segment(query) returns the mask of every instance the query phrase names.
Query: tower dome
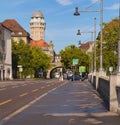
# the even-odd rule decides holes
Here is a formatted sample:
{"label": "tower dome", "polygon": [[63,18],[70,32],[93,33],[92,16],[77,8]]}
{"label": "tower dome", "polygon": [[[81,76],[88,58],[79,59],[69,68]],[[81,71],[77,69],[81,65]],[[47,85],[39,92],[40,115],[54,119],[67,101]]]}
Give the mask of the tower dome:
{"label": "tower dome", "polygon": [[38,9],[38,11],[36,11],[32,14],[32,18],[35,17],[43,17],[44,19],[43,13],[42,15],[42,11],[41,13]]}
{"label": "tower dome", "polygon": [[44,18],[44,17],[41,11],[37,10],[39,11],[36,11],[32,14],[30,22],[30,34],[32,39],[38,41],[41,39],[45,40],[44,39],[44,34],[46,26],[46,24]]}

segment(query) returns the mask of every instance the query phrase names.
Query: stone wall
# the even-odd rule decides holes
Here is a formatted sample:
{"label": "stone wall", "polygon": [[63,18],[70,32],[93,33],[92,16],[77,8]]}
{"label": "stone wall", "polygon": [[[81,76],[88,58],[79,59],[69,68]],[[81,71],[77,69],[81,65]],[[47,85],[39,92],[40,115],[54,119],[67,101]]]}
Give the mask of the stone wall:
{"label": "stone wall", "polygon": [[91,75],[90,73],[89,80],[94,87],[99,93],[101,97],[104,101],[106,105],[106,107],[109,111],[119,113],[120,115],[120,74],[116,74],[116,75],[114,74],[110,75],[109,80],[107,77],[101,76],[97,73],[95,74],[97,75]]}
{"label": "stone wall", "polygon": [[96,76],[93,76],[93,85],[96,90]]}
{"label": "stone wall", "polygon": [[104,101],[106,105],[106,107],[109,111],[109,107],[110,95],[110,82],[107,80],[103,78],[99,78],[98,83],[98,89],[97,90]]}
{"label": "stone wall", "polygon": [[116,89],[117,93],[118,105],[118,112],[120,115],[120,86],[117,86]]}

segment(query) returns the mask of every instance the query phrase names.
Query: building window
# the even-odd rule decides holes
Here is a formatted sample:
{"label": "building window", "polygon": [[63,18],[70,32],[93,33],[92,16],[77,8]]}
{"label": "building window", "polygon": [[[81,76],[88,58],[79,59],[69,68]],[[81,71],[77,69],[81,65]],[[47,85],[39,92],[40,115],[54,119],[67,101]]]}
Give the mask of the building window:
{"label": "building window", "polygon": [[22,32],[18,32],[18,35],[22,35]]}
{"label": "building window", "polygon": [[5,48],[5,42],[6,41],[2,40],[2,45],[3,51]]}
{"label": "building window", "polygon": [[14,31],[13,33],[12,31],[11,35],[15,35]]}

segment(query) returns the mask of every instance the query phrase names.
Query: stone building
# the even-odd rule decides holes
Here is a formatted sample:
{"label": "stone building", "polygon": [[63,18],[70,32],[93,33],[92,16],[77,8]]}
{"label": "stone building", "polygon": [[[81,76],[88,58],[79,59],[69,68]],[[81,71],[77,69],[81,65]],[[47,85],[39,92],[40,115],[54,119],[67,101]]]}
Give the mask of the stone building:
{"label": "stone building", "polygon": [[46,25],[43,14],[39,11],[35,11],[32,15],[31,17],[30,24],[30,36],[33,40],[38,41],[42,39],[44,40],[44,36]]}
{"label": "stone building", "polygon": [[53,58],[54,61],[54,53],[55,55],[54,49],[54,45],[52,41],[50,41],[49,45],[45,40],[45,35],[46,23],[44,19],[44,17],[42,13],[43,12],[37,11],[36,11],[32,14],[30,22],[30,35],[31,39],[30,44],[32,46],[40,47],[44,52]]}
{"label": "stone building", "polygon": [[0,80],[8,80],[12,79],[12,63],[11,48],[11,30],[9,29],[1,23],[0,24]]}
{"label": "stone building", "polygon": [[81,49],[87,53],[89,53],[93,51],[94,46],[94,42],[90,41],[89,42],[83,43],[80,45],[80,49]]}

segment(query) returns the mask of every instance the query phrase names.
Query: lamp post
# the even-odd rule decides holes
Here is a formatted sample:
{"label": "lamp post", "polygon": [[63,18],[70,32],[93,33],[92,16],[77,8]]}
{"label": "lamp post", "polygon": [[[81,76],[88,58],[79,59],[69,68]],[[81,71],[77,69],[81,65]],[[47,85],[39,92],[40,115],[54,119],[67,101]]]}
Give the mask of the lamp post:
{"label": "lamp post", "polygon": [[[91,41],[93,41],[93,32],[92,31],[84,32],[80,32],[79,28],[77,34],[77,35],[81,35],[83,33],[91,33]],[[92,70],[94,67],[93,66],[93,62],[91,62],[90,66],[91,64],[91,70],[90,70],[88,71],[92,71]]]}
{"label": "lamp post", "polygon": [[96,18],[94,18],[94,73],[96,73]]}
{"label": "lamp post", "polygon": [[80,32],[80,29],[78,29],[77,35],[81,35],[81,33],[91,33],[91,39],[93,42],[93,32],[92,31],[84,32]]}
{"label": "lamp post", "polygon": [[120,73],[120,2],[119,5],[119,30],[118,43],[118,71],[117,71],[119,75]]}
{"label": "lamp post", "polygon": [[[88,31],[90,32],[80,32],[80,29],[78,29],[77,35],[81,35],[81,33],[91,33],[91,40],[94,41],[94,74],[96,71],[96,18],[94,18],[94,32]],[[94,39],[93,36],[93,32],[94,34]]]}
{"label": "lamp post", "polygon": [[[100,70],[98,71],[102,72],[103,71],[103,67],[102,54],[102,46],[103,36],[102,27],[103,29],[102,23],[103,25],[103,0],[100,0],[100,10],[79,10],[77,6],[75,9],[75,13],[74,14],[75,16],[79,16],[81,14],[78,12],[100,12]],[[119,60],[119,62],[120,62],[120,61]]]}

